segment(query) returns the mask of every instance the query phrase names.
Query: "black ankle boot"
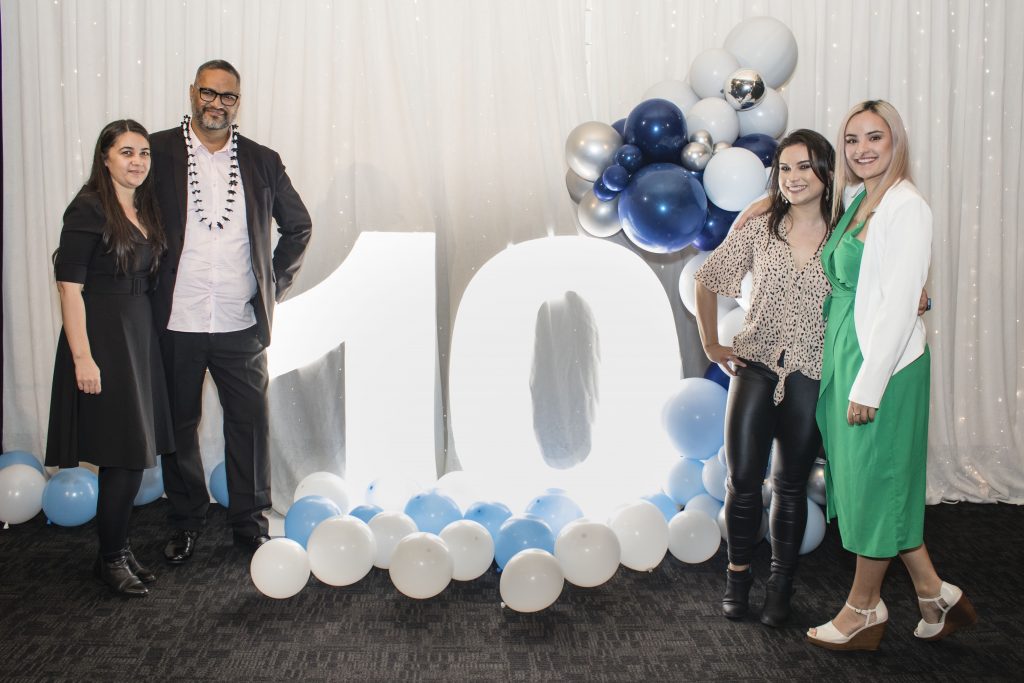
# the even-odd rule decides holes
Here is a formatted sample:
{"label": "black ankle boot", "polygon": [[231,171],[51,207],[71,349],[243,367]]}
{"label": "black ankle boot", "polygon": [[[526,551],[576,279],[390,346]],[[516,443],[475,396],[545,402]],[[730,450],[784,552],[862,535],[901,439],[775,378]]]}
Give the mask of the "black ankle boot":
{"label": "black ankle boot", "polygon": [[767,582],[764,606],[760,620],[763,624],[773,627],[779,627],[785,623],[791,612],[791,599],[793,592],[793,577],[779,573],[773,572]]}
{"label": "black ankle boot", "polygon": [[95,566],[95,577],[106,584],[116,593],[123,596],[140,597],[147,595],[148,591],[144,585],[128,566],[126,550],[122,550],[115,555],[98,557]]}
{"label": "black ankle boot", "polygon": [[749,605],[749,595],[753,582],[752,570],[748,569],[741,571],[735,571],[727,569],[727,582],[726,591],[722,601],[723,614],[729,619],[739,619],[747,614]]}
{"label": "black ankle boot", "polygon": [[156,577],[153,571],[142,565],[138,561],[134,555],[129,543],[125,549],[125,557],[129,570],[134,574],[144,583],[151,583],[155,581]]}

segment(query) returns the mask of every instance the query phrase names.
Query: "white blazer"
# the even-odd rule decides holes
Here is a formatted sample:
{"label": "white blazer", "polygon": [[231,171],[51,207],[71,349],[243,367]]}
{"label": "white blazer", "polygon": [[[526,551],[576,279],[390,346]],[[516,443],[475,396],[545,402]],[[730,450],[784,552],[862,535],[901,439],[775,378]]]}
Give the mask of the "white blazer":
{"label": "white blazer", "polygon": [[891,376],[922,355],[925,348],[925,326],[917,312],[921,291],[925,284],[930,263],[932,234],[932,215],[929,207],[915,186],[906,179],[891,187],[878,205],[868,225],[854,306],[855,331],[864,360],[851,389],[849,400],[871,407],[878,407]]}

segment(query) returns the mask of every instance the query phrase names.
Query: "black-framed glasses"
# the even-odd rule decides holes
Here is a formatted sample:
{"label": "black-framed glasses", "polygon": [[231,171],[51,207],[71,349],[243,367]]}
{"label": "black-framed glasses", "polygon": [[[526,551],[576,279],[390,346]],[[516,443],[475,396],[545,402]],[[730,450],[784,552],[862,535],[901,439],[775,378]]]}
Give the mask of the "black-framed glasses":
{"label": "black-framed glasses", "polygon": [[220,92],[207,88],[198,88],[199,95],[201,100],[208,103],[212,103],[219,97],[223,105],[229,107],[236,104],[240,96],[236,93],[224,92]]}

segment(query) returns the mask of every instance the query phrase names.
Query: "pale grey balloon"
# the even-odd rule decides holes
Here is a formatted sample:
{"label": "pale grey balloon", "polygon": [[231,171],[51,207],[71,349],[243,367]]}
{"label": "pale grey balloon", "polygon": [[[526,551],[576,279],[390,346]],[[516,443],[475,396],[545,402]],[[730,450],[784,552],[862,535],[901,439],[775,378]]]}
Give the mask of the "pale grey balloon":
{"label": "pale grey balloon", "polygon": [[808,480],[807,489],[807,495],[811,500],[820,505],[825,505],[826,501],[825,468],[825,461],[819,458],[812,467]]}
{"label": "pale grey balloon", "polygon": [[586,193],[593,188],[593,182],[582,178],[571,169],[568,169],[565,176],[565,182],[569,195],[573,202],[578,204]]}
{"label": "pale grey balloon", "polygon": [[773,495],[773,490],[771,480],[770,478],[766,478],[763,483],[762,488],[762,499],[763,507],[767,509],[770,508]]}
{"label": "pale grey balloon", "polygon": [[577,215],[581,225],[586,232],[596,237],[610,237],[621,230],[621,225],[618,214],[618,196],[607,202],[603,202],[596,197],[591,189],[584,195],[579,204]]}
{"label": "pale grey balloon", "polygon": [[726,100],[736,111],[745,111],[753,108],[760,104],[766,95],[766,86],[761,76],[756,70],[748,68],[741,68],[726,79],[723,91]]}
{"label": "pale grey balloon", "polygon": [[710,132],[702,129],[700,130],[696,130],[690,133],[689,140],[691,142],[697,142],[707,146],[710,150],[714,143]]}
{"label": "pale grey balloon", "polygon": [[599,178],[604,169],[612,163],[614,155],[623,142],[618,132],[609,125],[601,122],[592,121],[578,125],[570,132],[565,145],[565,155],[568,166],[580,177],[593,182]]}
{"label": "pale grey balloon", "polygon": [[712,151],[714,155],[723,150],[728,149],[732,146],[729,142],[722,141],[715,144]]}
{"label": "pale grey balloon", "polygon": [[701,142],[690,142],[682,148],[681,157],[681,163],[684,168],[691,171],[703,171],[712,157],[712,153],[710,148]]}

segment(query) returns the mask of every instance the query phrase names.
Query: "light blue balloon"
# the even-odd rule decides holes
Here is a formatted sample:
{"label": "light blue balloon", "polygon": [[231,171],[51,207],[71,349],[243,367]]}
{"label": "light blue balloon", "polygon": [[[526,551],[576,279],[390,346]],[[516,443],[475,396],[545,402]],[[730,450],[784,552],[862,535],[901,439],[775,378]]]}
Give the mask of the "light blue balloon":
{"label": "light blue balloon", "polygon": [[462,512],[453,499],[437,491],[428,491],[416,495],[409,499],[404,509],[405,514],[412,518],[420,532],[439,534],[444,527],[453,522],[463,518]]}
{"label": "light blue balloon", "polygon": [[534,515],[523,514],[510,517],[500,527],[495,542],[495,558],[500,572],[515,554],[523,550],[531,548],[539,548],[553,554],[555,537],[551,529],[547,523]]}
{"label": "light blue balloon", "polygon": [[666,403],[662,412],[662,422],[674,444],[684,457],[703,460],[715,455],[724,442],[724,419],[728,392],[714,381],[695,377],[681,380],[679,389]]}
{"label": "light blue balloon", "polygon": [[162,465],[160,456],[158,454],[157,459],[157,463],[155,467],[144,470],[141,484],[138,492],[134,500],[134,506],[140,506],[145,505],[153,502],[161,497],[164,492],[164,488],[162,476]]}
{"label": "light blue balloon", "polygon": [[343,514],[338,505],[328,498],[322,496],[313,495],[305,496],[294,502],[287,512],[285,519],[285,537],[295,541],[305,548],[310,535],[317,525],[326,519]]}
{"label": "light blue balloon", "polygon": [[697,510],[705,512],[713,519],[717,520],[719,512],[723,506],[723,503],[705,492],[691,499],[685,506],[685,510]]}
{"label": "light blue balloon", "polygon": [[0,470],[12,464],[23,464],[31,466],[45,476],[45,471],[41,462],[32,454],[26,451],[12,450],[3,453],[0,457]]}
{"label": "light blue balloon", "polygon": [[724,443],[719,450],[717,454],[717,458],[723,466],[727,466],[726,449]]}
{"label": "light blue balloon", "polygon": [[215,501],[223,507],[227,508],[229,505],[229,497],[226,476],[226,466],[224,460],[214,467],[210,475],[209,486],[209,490]]}
{"label": "light blue balloon", "polygon": [[658,507],[667,521],[671,521],[674,516],[680,511],[680,506],[669,496],[662,492],[644,496],[644,499],[650,501]]}
{"label": "light blue balloon", "polygon": [[817,548],[823,540],[825,533],[825,517],[821,508],[812,500],[808,497],[807,502],[808,507],[807,516],[807,522],[799,553],[803,555],[811,552]]}
{"label": "light blue balloon", "polygon": [[525,512],[536,516],[544,520],[556,537],[563,527],[570,522],[583,516],[583,510],[564,493],[545,493],[533,499],[526,507]]}
{"label": "light blue balloon", "polygon": [[680,458],[669,471],[667,480],[663,488],[664,492],[678,505],[685,505],[694,497],[705,492],[702,480],[702,474],[703,466],[701,461],[684,458]]}
{"label": "light blue balloon", "polygon": [[96,514],[99,488],[97,475],[82,467],[61,470],[48,481],[44,489],[42,499],[42,508],[49,521],[60,526],[71,527],[82,525],[94,518]]}
{"label": "light blue balloon", "polygon": [[726,493],[726,485],[727,469],[716,456],[704,461],[702,473],[702,482],[706,491],[713,497],[720,501],[724,501]]}
{"label": "light blue balloon", "polygon": [[355,507],[347,514],[358,518],[367,524],[375,516],[384,511],[380,506],[369,504],[363,504]]}
{"label": "light blue balloon", "polygon": [[464,518],[480,523],[488,530],[492,538],[496,542],[499,529],[504,522],[512,516],[511,510],[501,502],[477,502],[470,506],[466,512]]}

